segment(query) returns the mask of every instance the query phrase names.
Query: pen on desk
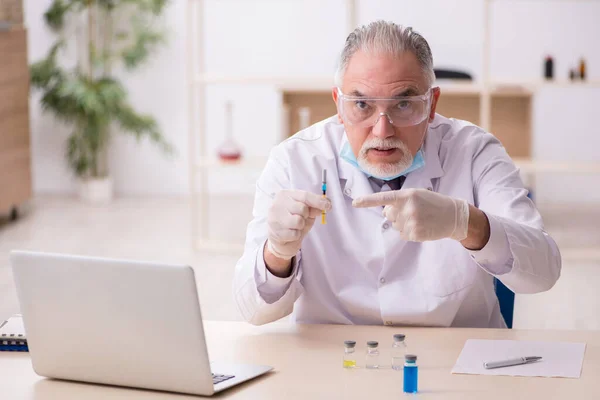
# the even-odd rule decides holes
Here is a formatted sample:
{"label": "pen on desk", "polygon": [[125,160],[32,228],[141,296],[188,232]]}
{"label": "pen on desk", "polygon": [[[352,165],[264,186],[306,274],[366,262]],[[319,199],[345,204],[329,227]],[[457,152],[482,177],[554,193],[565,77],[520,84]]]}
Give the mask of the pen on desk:
{"label": "pen on desk", "polygon": [[484,368],[489,369],[505,367],[517,365],[526,364],[538,361],[542,359],[542,357],[536,356],[530,356],[526,357],[521,357],[517,358],[498,361],[484,362]]}
{"label": "pen on desk", "polygon": [[[326,198],[326,169],[323,169],[322,174],[322,197],[325,198]],[[326,224],[326,212],[323,210],[321,214],[321,224]]]}

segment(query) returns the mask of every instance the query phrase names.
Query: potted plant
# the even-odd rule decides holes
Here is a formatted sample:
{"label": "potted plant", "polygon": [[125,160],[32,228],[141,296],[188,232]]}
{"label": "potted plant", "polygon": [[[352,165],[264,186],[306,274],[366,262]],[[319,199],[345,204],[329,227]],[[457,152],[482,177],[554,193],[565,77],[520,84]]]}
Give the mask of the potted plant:
{"label": "potted plant", "polygon": [[[31,66],[31,82],[33,88],[42,91],[41,103],[43,110],[52,113],[57,119],[74,128],[66,144],[66,159],[79,180],[79,193],[82,198],[94,202],[104,202],[112,199],[112,183],[107,164],[107,150],[113,131],[134,135],[138,140],[146,138],[155,143],[167,153],[172,153],[172,148],[162,135],[155,119],[148,115],[138,113],[128,101],[127,93],[123,85],[113,74],[113,67],[118,63],[130,71],[143,64],[154,49],[164,41],[164,33],[156,26],[168,0],[54,0],[44,16],[48,27],[59,36],[46,57]],[[77,61],[74,67],[68,69],[60,63],[59,54],[75,41],[77,47]]]}

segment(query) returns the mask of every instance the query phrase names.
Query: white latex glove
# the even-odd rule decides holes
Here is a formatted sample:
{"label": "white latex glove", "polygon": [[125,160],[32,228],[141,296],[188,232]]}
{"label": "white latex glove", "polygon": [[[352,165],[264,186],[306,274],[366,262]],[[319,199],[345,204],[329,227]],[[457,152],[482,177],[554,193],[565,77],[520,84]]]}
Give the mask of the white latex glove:
{"label": "white latex glove", "polygon": [[328,211],[332,208],[330,200],[314,193],[298,190],[280,190],[276,195],[268,213],[267,223],[268,225],[268,235],[267,248],[274,256],[288,260],[295,256],[301,247],[302,240],[310,230],[314,224],[316,217],[321,215],[322,210]]}
{"label": "white latex glove", "polygon": [[407,189],[403,190],[381,192],[372,195],[364,196],[353,201],[353,207],[365,207],[384,206],[383,213],[386,219],[392,222],[394,228],[398,230],[404,240],[421,242],[446,238],[451,238],[461,242],[467,237],[469,216],[469,204],[464,200],[456,199],[424,189]]}

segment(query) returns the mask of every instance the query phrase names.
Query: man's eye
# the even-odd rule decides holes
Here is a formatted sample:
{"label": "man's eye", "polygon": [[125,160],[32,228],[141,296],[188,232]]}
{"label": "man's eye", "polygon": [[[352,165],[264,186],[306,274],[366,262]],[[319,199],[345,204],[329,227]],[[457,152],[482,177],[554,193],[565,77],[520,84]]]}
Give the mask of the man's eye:
{"label": "man's eye", "polygon": [[411,104],[410,105],[410,101],[404,100],[399,102],[396,107],[401,110],[405,110],[410,108]]}
{"label": "man's eye", "polygon": [[365,110],[369,107],[367,103],[363,101],[356,101],[355,104],[357,108],[361,110]]}

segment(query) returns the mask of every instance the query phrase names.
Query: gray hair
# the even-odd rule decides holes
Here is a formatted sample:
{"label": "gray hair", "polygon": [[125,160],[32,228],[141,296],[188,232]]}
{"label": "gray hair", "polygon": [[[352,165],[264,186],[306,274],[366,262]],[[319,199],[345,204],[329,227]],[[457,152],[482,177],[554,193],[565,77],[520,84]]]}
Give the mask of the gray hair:
{"label": "gray hair", "polygon": [[382,21],[375,21],[357,28],[347,37],[344,47],[339,59],[334,78],[334,81],[337,86],[341,86],[343,77],[351,58],[359,49],[371,53],[381,53],[398,55],[406,51],[412,52],[416,57],[421,66],[429,86],[435,81],[435,76],[433,68],[433,59],[431,50],[425,38],[410,27],[405,27],[392,22]]}

